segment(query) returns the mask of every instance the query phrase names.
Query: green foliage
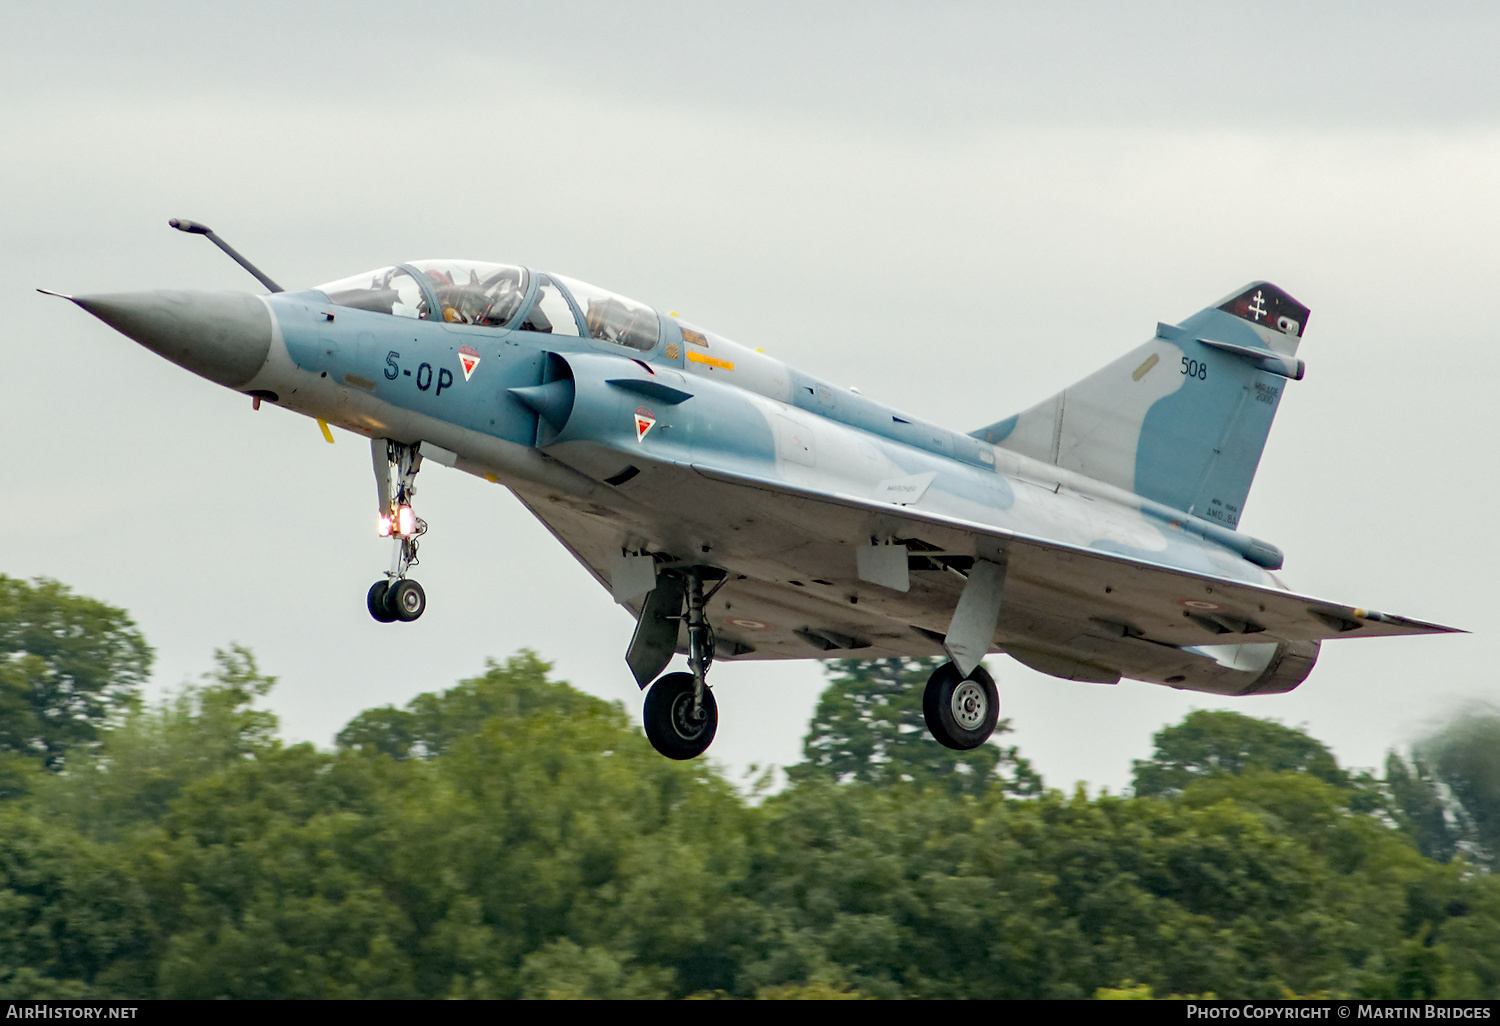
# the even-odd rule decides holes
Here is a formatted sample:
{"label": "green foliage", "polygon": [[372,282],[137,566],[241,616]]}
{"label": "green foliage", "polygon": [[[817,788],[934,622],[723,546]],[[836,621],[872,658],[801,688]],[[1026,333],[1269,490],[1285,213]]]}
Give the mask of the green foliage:
{"label": "green foliage", "polygon": [[[878,660],[835,660],[826,665],[831,679],[820,700],[804,744],[804,763],[789,771],[794,780],[817,776],[840,783],[861,782],[887,786],[902,782],[937,787],[955,794],[982,792],[996,783],[1013,794],[1028,795],[1041,792],[1041,780],[1014,746],[1004,747],[991,743],[963,753],[940,746],[927,730],[923,714],[923,692],[929,676],[945,661],[940,659],[889,658]],[[1000,720],[994,736],[1010,732],[1009,720]]]}
{"label": "green foliage", "polygon": [[1500,858],[1500,710],[1482,706],[1467,709],[1453,716],[1447,724],[1414,745],[1415,761],[1446,787],[1452,797],[1460,836],[1477,859],[1492,867]]}
{"label": "green foliage", "polygon": [[1351,781],[1325,746],[1298,729],[1232,712],[1199,710],[1192,712],[1179,724],[1162,729],[1154,737],[1156,747],[1152,759],[1134,761],[1134,793],[1140,797],[1178,794],[1194,780],[1222,774],[1236,775],[1251,769],[1305,773],[1339,787],[1351,787]]}
{"label": "green foliage", "polygon": [[152,926],[146,898],[122,851],[93,843],[43,812],[8,802],[0,805],[0,939],[0,1000],[81,998],[145,993],[148,986],[148,955]]}
{"label": "green foliage", "polygon": [[254,699],[267,695],[276,678],[261,675],[251,652],[237,645],[215,652],[216,669],[153,706],[136,706],[118,726],[104,733],[105,743],[100,752],[72,759],[66,771],[36,784],[37,797],[55,812],[68,816],[83,832],[104,840],[136,825],[158,821],[165,816],[171,801],[188,785],[242,760],[265,754],[279,746],[275,736],[278,724],[273,714],[249,707]]}
{"label": "green foliage", "polygon": [[1421,758],[1415,758],[1409,763],[1394,751],[1387,756],[1385,784],[1390,795],[1392,813],[1401,829],[1407,833],[1423,855],[1439,862],[1449,862],[1457,853],[1465,832],[1461,809],[1451,808],[1452,803],[1446,799],[1440,782]]}
{"label": "green foliage", "polygon": [[671,996],[672,973],[659,967],[629,968],[617,956],[602,947],[582,948],[566,939],[560,939],[525,957],[521,971],[521,997],[535,999],[651,999]]}
{"label": "green foliage", "polygon": [[[429,907],[444,908],[473,900],[472,929],[486,937],[480,959],[460,964],[464,984],[502,997],[536,989],[535,975],[517,974],[527,955],[563,938],[587,953],[578,957],[597,967],[600,951],[612,952],[621,966],[620,986],[660,987],[671,977],[688,993],[726,985],[727,944],[736,920],[733,883],[743,872],[748,812],[731,789],[702,766],[662,761],[616,707],[577,695],[587,706],[582,712],[550,710],[516,718],[492,717],[478,732],[454,745],[437,769],[444,796],[413,809],[402,856],[406,873],[442,863],[442,877],[426,883]],[[647,952],[662,973],[631,964],[632,954]]]}
{"label": "green foliage", "polygon": [[104,728],[130,708],[149,671],[153,653],[124,611],[72,593],[64,584],[41,578],[31,583],[0,575],[0,752],[19,752],[39,759],[48,769],[60,770],[72,752],[90,750]]}
{"label": "green foliage", "polygon": [[734,984],[729,945],[747,901],[735,895],[752,812],[704,766],[671,764],[657,757],[619,709],[546,678],[546,665],[525,654],[443,694],[422,696],[405,711],[421,713],[389,758],[378,744],[326,754],[305,746],[260,748],[204,774],[181,789],[153,830],[135,835],[143,875],[162,928],[158,990],[161,997],[674,996]]}
{"label": "green foliage", "polygon": [[378,777],[365,766],[297,745],[236,763],[191,785],[173,802],[170,814],[156,834],[141,838],[140,851],[149,850],[146,878],[165,939],[159,956],[158,995],[164,998],[416,998],[411,957],[404,947],[412,938],[412,923],[380,878],[381,838],[372,817],[379,798]]}
{"label": "green foliage", "polygon": [[342,748],[386,755],[396,759],[425,758],[441,755],[456,738],[471,734],[488,719],[495,716],[518,718],[552,710],[565,715],[590,709],[596,701],[561,683],[546,679],[551,667],[530,650],[524,650],[500,666],[490,659],[484,676],[469,679],[440,694],[426,693],[417,696],[402,710],[387,706],[363,712],[339,733],[335,742]]}
{"label": "green foliage", "polygon": [[[1158,1000],[1149,984],[1137,984],[1127,979],[1118,987],[1109,987],[1099,988],[1093,996],[1097,1000]],[[1203,995],[1169,995],[1164,1000],[1217,1000],[1216,995],[1210,993]],[[1305,999],[1328,1000],[1329,996],[1321,995],[1310,998],[1296,995],[1285,991],[1280,997],[1287,1000]]]}
{"label": "green foliage", "polygon": [[[1347,793],[1303,774],[1255,774],[1204,781],[1176,800],[1047,795],[1038,800],[948,799],[907,790],[809,782],[766,802],[767,833],[751,884],[773,913],[764,948],[745,960],[747,981],[761,987],[816,978],[837,979],[875,997],[1078,998],[1133,980],[1157,993],[1277,998],[1287,991],[1356,993],[1373,980],[1368,969],[1423,926],[1409,915],[1411,888],[1430,867],[1393,831],[1346,808]],[[1266,789],[1281,791],[1253,806],[1235,800]]]}
{"label": "green foliage", "polygon": [[131,710],[49,772],[37,757],[11,750],[0,769],[20,781],[0,804],[0,998],[1047,998],[1205,995],[1500,999],[1500,882],[1481,859],[1432,860],[1410,842],[1425,821],[1441,855],[1481,853],[1491,770],[1490,725],[1474,718],[1389,761],[1384,784],[1343,773],[1323,746],[1299,731],[1245,717],[1196,713],[1160,734],[1155,759],[1138,764],[1135,796],[1041,793],[1019,800],[1025,760],[998,747],[976,763],[934,762],[920,744],[920,690],[928,668],[908,662],[841,665],[803,766],[784,791],[750,801],[705,764],[661,760],[618,706],[574,691],[528,652],[452,688],[354,718],[333,752],[279,742],[274,718],[254,706],[274,682],[238,647],[217,654],[215,671],[161,703]]}
{"label": "green foliage", "polygon": [[842,984],[832,984],[815,981],[807,984],[797,984],[763,988],[755,994],[756,1000],[869,1000],[869,996]]}

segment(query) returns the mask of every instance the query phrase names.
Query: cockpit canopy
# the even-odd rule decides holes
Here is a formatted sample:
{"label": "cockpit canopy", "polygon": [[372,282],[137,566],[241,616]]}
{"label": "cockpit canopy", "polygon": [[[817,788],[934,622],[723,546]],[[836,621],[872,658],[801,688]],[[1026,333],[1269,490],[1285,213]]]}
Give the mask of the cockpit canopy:
{"label": "cockpit canopy", "polygon": [[425,320],[438,318],[453,323],[505,326],[518,311],[527,290],[527,271],[520,267],[470,261],[431,260],[386,267],[318,286],[332,304]]}
{"label": "cockpit canopy", "polygon": [[[652,308],[597,287],[559,275],[531,274],[523,267],[462,260],[427,260],[380,268],[316,287],[335,305],[412,318],[574,336],[582,335],[644,351],[654,349],[661,335],[660,318]],[[535,278],[535,297],[528,305],[525,301]]]}
{"label": "cockpit canopy", "polygon": [[650,307],[589,284],[559,275],[550,275],[551,280],[565,288],[571,295],[577,308],[583,313],[589,336],[601,340],[649,352],[657,343],[661,330],[658,314]]}

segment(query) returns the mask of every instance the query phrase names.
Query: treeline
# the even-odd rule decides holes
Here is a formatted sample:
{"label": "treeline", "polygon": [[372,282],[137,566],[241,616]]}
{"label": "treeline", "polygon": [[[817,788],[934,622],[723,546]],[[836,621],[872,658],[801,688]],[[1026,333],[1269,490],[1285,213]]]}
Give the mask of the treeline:
{"label": "treeline", "polygon": [[1123,995],[1500,997],[1500,881],[1488,871],[1496,856],[1500,719],[1479,712],[1388,763],[1384,780],[1342,769],[1322,744],[1295,729],[1234,714],[1199,712],[1158,734],[1154,758],[1136,764],[1133,795],[1091,797],[1048,790],[1013,746],[950,754],[920,730],[920,662],[835,663],[799,765],[779,794],[745,797],[706,764],[661,759],[619,708],[550,679],[547,664],[525,652],[451,688],[356,716],[329,751],[279,741],[275,719],[253,704],[273,686],[247,650],[231,648],[204,679],[156,706],[139,701],[152,653],[126,615],[53,584],[0,578],[0,995],[7,998],[622,997],[1076,997]]}

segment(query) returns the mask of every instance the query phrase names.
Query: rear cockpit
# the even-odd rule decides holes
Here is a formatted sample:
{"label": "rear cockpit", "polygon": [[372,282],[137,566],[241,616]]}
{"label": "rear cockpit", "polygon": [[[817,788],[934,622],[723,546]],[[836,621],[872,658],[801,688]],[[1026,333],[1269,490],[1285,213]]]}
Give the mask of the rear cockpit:
{"label": "rear cockpit", "polygon": [[582,313],[588,335],[596,339],[621,345],[645,352],[655,348],[661,336],[661,323],[656,311],[645,305],[580,281],[551,274],[550,279],[571,294],[576,309]]}
{"label": "rear cockpit", "polygon": [[662,336],[662,320],[653,308],[575,279],[527,271],[522,267],[461,260],[427,260],[380,268],[316,287],[334,305],[411,318],[596,339],[647,353],[656,348]]}

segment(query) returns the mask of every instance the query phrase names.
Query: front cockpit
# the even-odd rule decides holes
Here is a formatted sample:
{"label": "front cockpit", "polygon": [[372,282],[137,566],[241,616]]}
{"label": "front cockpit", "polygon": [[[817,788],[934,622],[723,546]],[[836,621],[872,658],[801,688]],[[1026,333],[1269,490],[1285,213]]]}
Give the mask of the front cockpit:
{"label": "front cockpit", "polygon": [[647,353],[656,348],[662,336],[661,319],[653,308],[589,284],[561,276],[532,272],[522,267],[463,260],[426,260],[380,268],[316,287],[334,305],[424,320],[596,339]]}
{"label": "front cockpit", "polygon": [[380,268],[316,287],[335,305],[424,320],[439,319],[450,322],[503,328],[515,317],[526,295],[529,275],[522,267],[468,261],[433,260]]}

